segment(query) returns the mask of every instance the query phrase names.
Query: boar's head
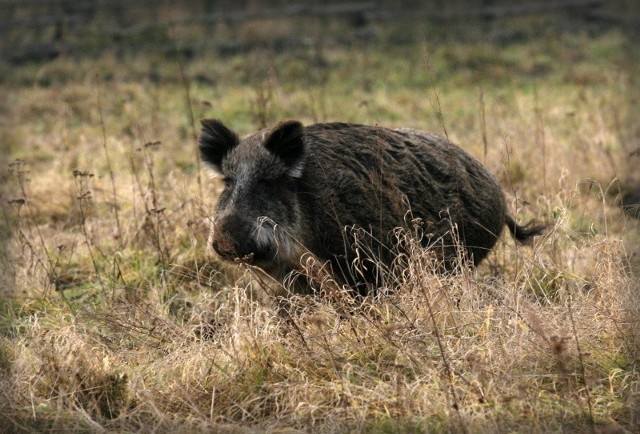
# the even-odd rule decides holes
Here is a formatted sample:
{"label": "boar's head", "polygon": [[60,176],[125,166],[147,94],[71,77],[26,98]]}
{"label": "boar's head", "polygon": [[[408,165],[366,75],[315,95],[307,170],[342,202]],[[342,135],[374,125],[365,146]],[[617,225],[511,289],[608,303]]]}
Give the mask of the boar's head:
{"label": "boar's head", "polygon": [[283,122],[271,131],[263,130],[240,140],[237,135],[217,120],[203,120],[199,146],[202,158],[224,181],[224,189],[220,196],[214,213],[211,243],[214,250],[225,260],[239,260],[259,266],[271,274],[278,274],[277,270],[286,268],[299,261],[303,243],[299,236],[301,232],[301,211],[297,196],[304,170],[305,152],[302,124],[296,121]]}

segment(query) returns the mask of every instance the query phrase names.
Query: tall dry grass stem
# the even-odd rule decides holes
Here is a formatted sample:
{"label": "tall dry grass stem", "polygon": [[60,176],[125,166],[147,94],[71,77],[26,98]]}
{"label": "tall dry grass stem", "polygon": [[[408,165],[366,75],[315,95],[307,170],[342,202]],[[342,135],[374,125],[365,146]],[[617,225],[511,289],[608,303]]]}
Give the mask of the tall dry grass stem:
{"label": "tall dry grass stem", "polygon": [[545,122],[539,100],[538,87],[534,79],[533,86],[534,108],[536,139],[536,145],[540,146],[541,154],[542,172],[543,190],[543,194],[546,195],[548,191],[547,184],[547,149],[545,127]]}
{"label": "tall dry grass stem", "polygon": [[142,150],[144,158],[145,168],[147,169],[148,181],[148,185],[147,189],[151,199],[151,207],[147,206],[145,200],[145,207],[147,211],[143,225],[144,229],[151,233],[153,242],[158,256],[158,262],[162,264],[167,264],[169,259],[169,252],[163,229],[163,225],[165,221],[164,214],[166,207],[159,205],[157,188],[154,169],[155,165],[154,153],[161,145],[161,141],[153,141],[144,143]]}
{"label": "tall dry grass stem", "polygon": [[428,78],[427,91],[430,91],[429,101],[439,123],[447,140],[449,139],[448,131],[446,126],[439,93],[435,85],[435,76],[428,51],[427,43],[423,43],[423,62]]}
{"label": "tall dry grass stem", "polygon": [[590,429],[592,434],[596,434],[596,430],[595,421],[593,413],[593,407],[590,389],[590,385],[586,374],[586,370],[584,358],[584,353],[581,348],[581,344],[578,335],[576,327],[572,305],[573,297],[569,295],[567,302],[567,308],[574,340],[575,340],[580,370],[580,375],[582,378],[582,382],[584,386],[584,393],[586,398],[588,411],[587,415]]}
{"label": "tall dry grass stem", "polygon": [[480,125],[481,135],[483,147],[483,159],[486,164],[488,150],[488,140],[487,136],[486,115],[486,108],[484,96],[484,88],[482,84],[480,84],[479,89],[479,95],[480,117]]}
{"label": "tall dry grass stem", "polygon": [[271,85],[263,82],[256,86],[253,101],[253,120],[259,130],[268,126],[272,116],[273,90]]}
{"label": "tall dry grass stem", "polygon": [[180,77],[180,81],[183,89],[185,105],[187,112],[187,118],[189,125],[193,146],[196,168],[196,173],[195,173],[198,190],[198,202],[201,203],[203,199],[203,191],[201,169],[201,162],[200,153],[198,145],[198,134],[196,129],[195,118],[193,110],[193,105],[191,93],[191,83],[186,74],[183,60],[177,49],[177,41],[176,44],[176,61]]}
{"label": "tall dry grass stem", "polygon": [[[89,256],[94,269],[95,276],[104,293],[106,293],[106,287],[103,281],[101,271],[96,258],[96,249],[99,253],[99,249],[95,244],[89,233],[87,220],[88,218],[88,210],[93,207],[92,200],[92,193],[89,186],[89,180],[95,175],[87,171],[75,170],[73,173],[76,188],[75,195],[77,205],[80,218],[80,227],[83,235],[85,243],[88,249]],[[103,258],[106,255],[102,254]]]}
{"label": "tall dry grass stem", "polygon": [[113,203],[111,204],[114,214],[116,225],[118,243],[122,248],[124,245],[123,235],[119,215],[119,210],[120,206],[117,193],[114,172],[107,144],[107,136],[104,115],[104,110],[102,102],[99,75],[96,75],[95,80],[97,102],[100,125],[102,136],[102,144],[104,152],[112,190],[112,199]]}
{"label": "tall dry grass stem", "polygon": [[[42,232],[38,224],[27,193],[26,184],[29,180],[28,177],[29,171],[24,160],[18,159],[9,164],[9,172],[17,183],[22,197],[10,200],[9,203],[16,211],[16,218],[19,235],[22,240],[32,253],[45,272],[47,278],[44,284],[44,295],[46,296],[50,287],[56,280],[56,269],[53,260],[45,242]],[[41,251],[45,255],[43,260],[37,250],[27,235],[22,229],[20,222],[20,210],[24,207],[28,218],[27,225],[29,231],[35,230]]]}

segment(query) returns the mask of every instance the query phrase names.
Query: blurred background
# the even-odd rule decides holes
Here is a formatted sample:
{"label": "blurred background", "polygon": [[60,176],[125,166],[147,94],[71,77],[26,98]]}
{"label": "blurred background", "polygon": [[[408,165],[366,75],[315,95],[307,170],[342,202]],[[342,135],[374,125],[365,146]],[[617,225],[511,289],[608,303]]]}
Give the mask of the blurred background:
{"label": "blurred background", "polygon": [[546,32],[575,31],[585,29],[596,33],[616,26],[627,32],[636,32],[640,24],[640,7],[635,0],[551,0],[528,1],[478,0],[433,1],[403,0],[304,1],[252,0],[237,1],[223,0],[191,0],[180,2],[165,0],[128,1],[122,0],[2,0],[0,14],[0,36],[3,59],[10,64],[49,60],[59,56],[95,56],[107,50],[119,53],[153,50],[169,55],[181,54],[188,57],[210,53],[227,55],[267,48],[275,51],[317,49],[320,57],[323,47],[339,45],[365,45],[374,43],[405,44],[423,40],[437,41],[444,38],[457,38],[487,41],[503,45],[524,40]]}

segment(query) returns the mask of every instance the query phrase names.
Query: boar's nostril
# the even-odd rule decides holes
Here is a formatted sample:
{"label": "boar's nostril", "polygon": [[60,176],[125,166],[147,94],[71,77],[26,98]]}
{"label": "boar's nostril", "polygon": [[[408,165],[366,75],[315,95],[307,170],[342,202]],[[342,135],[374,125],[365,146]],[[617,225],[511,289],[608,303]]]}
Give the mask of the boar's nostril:
{"label": "boar's nostril", "polygon": [[212,246],[214,250],[224,258],[232,258],[232,259],[237,257],[236,247],[235,243],[228,234],[221,230],[214,230],[212,241]]}

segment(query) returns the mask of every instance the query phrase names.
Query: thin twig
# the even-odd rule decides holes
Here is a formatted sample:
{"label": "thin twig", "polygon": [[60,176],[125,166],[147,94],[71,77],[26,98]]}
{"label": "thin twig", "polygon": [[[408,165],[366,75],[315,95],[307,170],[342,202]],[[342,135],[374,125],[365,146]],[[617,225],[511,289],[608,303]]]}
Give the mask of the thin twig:
{"label": "thin twig", "polygon": [[[198,134],[195,125],[195,117],[193,111],[193,107],[191,95],[191,86],[184,69],[184,64],[178,50],[178,46],[175,38],[173,38],[176,50],[176,61],[179,70],[180,78],[184,93],[185,103],[187,110],[189,126],[191,130],[192,140],[194,145],[196,168],[196,177],[198,188],[198,198],[201,203],[203,198],[203,193],[201,171],[201,162],[198,144]],[[171,29],[173,34],[173,26]]]}
{"label": "thin twig", "polygon": [[440,332],[435,317],[429,295],[423,286],[423,291],[427,305],[429,315],[434,327],[434,333],[439,350],[442,359],[450,390],[450,392],[453,402],[453,406],[459,419],[461,428],[464,433],[469,432],[463,421],[460,409],[459,401],[453,383],[454,373],[448,361]]}
{"label": "thin twig", "polygon": [[74,178],[76,179],[77,191],[77,195],[76,197],[81,220],[80,225],[84,236],[88,251],[95,273],[97,279],[104,293],[106,293],[106,287],[102,279],[99,267],[94,254],[93,248],[93,243],[90,238],[87,229],[87,216],[85,210],[85,203],[91,199],[91,192],[87,189],[83,189],[83,185],[82,178],[92,177],[93,174],[76,170],[74,170]]}
{"label": "thin twig", "polygon": [[534,110],[536,121],[536,141],[539,145],[541,150],[542,168],[543,192],[546,196],[547,188],[547,171],[546,148],[546,138],[544,130],[545,125],[544,120],[539,102],[538,89],[535,80],[533,84],[534,100]]}
{"label": "thin twig", "polygon": [[479,93],[480,115],[482,140],[483,144],[483,158],[486,163],[488,149],[488,144],[486,122],[486,110],[484,98],[484,93],[483,86],[480,84]]}
{"label": "thin twig", "polygon": [[588,419],[591,433],[595,434],[596,432],[592,403],[587,380],[583,353],[581,349],[572,309],[572,296],[570,296],[568,300],[568,310],[570,321],[571,321],[572,331],[576,344],[582,379],[584,384],[584,389],[588,407]]}
{"label": "thin twig", "polygon": [[99,116],[103,142],[102,143],[106,159],[107,166],[111,183],[112,191],[113,208],[115,217],[118,236],[120,246],[123,246],[122,231],[119,216],[119,205],[117,197],[117,193],[115,183],[115,178],[107,146],[106,129],[104,119],[100,88],[100,87],[97,75],[96,80],[97,99]]}
{"label": "thin twig", "polygon": [[45,241],[30,204],[25,185],[26,181],[26,177],[25,162],[22,160],[17,160],[10,164],[10,171],[15,177],[18,183],[23,199],[22,205],[26,206],[27,213],[31,224],[35,229],[42,249],[46,258],[49,269],[47,267],[38,257],[39,262],[42,264],[47,274],[48,280],[45,284],[45,290],[49,288],[49,285],[53,282],[56,275],[55,267],[46,245]]}
{"label": "thin twig", "polygon": [[430,98],[430,102],[433,109],[435,110],[437,118],[440,123],[444,133],[445,137],[449,140],[448,132],[445,124],[444,117],[440,101],[439,94],[435,88],[435,84],[434,75],[432,70],[432,66],[428,56],[426,43],[423,47],[423,59],[427,73],[429,81],[428,85],[431,90],[433,95],[433,99]]}

